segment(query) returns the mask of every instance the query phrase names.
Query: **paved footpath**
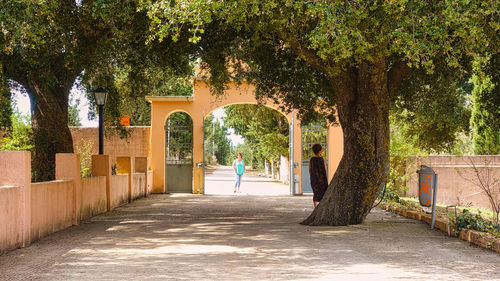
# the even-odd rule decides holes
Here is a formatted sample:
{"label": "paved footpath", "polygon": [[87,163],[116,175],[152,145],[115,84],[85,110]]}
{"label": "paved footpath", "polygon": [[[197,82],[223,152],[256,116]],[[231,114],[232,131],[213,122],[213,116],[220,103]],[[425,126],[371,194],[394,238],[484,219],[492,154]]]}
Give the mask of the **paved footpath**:
{"label": "paved footpath", "polygon": [[[243,175],[241,184],[240,193],[236,195],[286,195],[290,194],[290,189],[289,185],[281,184],[280,182],[264,177],[255,175],[255,172],[248,172]],[[234,193],[235,175],[231,166],[219,166],[207,170],[205,184],[205,194],[210,195],[231,195]]]}
{"label": "paved footpath", "polygon": [[430,230],[427,225],[376,209],[370,214],[364,224],[344,227],[310,227],[297,224],[312,211],[311,196],[233,196],[168,195],[162,194],[139,200],[108,213],[95,217],[81,225],[50,235],[27,248],[16,250],[0,256],[0,280],[392,280],[500,280],[500,255],[468,244],[455,238],[450,238],[438,231]]}

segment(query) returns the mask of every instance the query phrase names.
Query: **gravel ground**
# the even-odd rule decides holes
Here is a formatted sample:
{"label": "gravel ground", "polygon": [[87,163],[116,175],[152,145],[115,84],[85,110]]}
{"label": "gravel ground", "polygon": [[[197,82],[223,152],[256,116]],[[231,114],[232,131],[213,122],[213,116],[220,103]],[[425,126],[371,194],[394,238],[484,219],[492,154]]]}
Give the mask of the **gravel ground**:
{"label": "gravel ground", "polygon": [[162,194],[142,199],[45,238],[24,249],[19,249],[0,256],[0,280],[246,280],[495,280],[500,280],[500,255],[490,251],[472,246],[456,238],[450,238],[438,231],[430,230],[428,225],[388,213],[379,209],[373,210],[364,224],[344,227],[309,227],[298,224],[312,211],[312,201],[310,196],[233,196],[166,195]]}

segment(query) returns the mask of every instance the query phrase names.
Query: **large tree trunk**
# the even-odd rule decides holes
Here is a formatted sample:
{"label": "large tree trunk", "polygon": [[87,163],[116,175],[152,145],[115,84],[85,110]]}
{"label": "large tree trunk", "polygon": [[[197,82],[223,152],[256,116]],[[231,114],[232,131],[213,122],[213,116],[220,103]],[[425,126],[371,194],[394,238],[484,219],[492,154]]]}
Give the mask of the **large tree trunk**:
{"label": "large tree trunk", "polygon": [[5,130],[5,129],[9,130],[12,126],[11,117],[12,112],[11,103],[11,92],[8,83],[7,79],[4,74],[3,70],[3,66],[0,60],[0,129]]}
{"label": "large tree trunk", "polygon": [[373,62],[365,62],[355,69],[348,69],[331,81],[338,96],[337,106],[339,121],[342,127],[344,136],[344,153],[333,179],[330,183],[327,191],[318,206],[302,224],[311,225],[345,225],[362,223],[370,211],[373,203],[386,182],[389,170],[389,106],[390,102],[387,84],[387,63],[383,58]]}
{"label": "large tree trunk", "polygon": [[68,82],[63,86],[48,87],[47,85],[41,85],[33,81],[29,81],[25,86],[30,96],[31,106],[31,115],[33,134],[34,148],[32,166],[32,176],[34,181],[38,182],[51,180],[55,179],[55,153],[73,153],[73,140],[68,125],[68,97],[72,82]]}

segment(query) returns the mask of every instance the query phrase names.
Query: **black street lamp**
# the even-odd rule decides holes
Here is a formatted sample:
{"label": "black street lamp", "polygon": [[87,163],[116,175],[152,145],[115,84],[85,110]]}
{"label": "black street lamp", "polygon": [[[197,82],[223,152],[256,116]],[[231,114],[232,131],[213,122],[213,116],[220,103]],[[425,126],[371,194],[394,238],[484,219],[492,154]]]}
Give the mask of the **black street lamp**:
{"label": "black street lamp", "polygon": [[103,155],[103,108],[106,102],[108,93],[107,92],[107,91],[101,88],[99,88],[93,91],[96,103],[98,105],[99,121],[99,155]]}

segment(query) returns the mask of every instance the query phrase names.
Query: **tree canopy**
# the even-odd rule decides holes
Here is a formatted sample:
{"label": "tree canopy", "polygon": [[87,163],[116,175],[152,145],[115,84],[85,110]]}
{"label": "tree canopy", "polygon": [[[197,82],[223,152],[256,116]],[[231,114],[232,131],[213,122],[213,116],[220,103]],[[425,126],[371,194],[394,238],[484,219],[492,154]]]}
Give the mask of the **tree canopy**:
{"label": "tree canopy", "polygon": [[500,153],[500,52],[496,54],[484,57],[477,58],[474,64],[474,74],[471,80],[475,86],[473,90],[473,106],[471,124],[473,130],[474,150],[475,154],[496,154]]}
{"label": "tree canopy", "polygon": [[[363,222],[378,193],[386,183],[389,169],[389,109],[395,106],[418,122],[425,121],[423,117],[443,108],[449,113],[456,107],[433,101],[442,98],[455,106],[461,103],[456,91],[441,84],[442,93],[435,86],[446,81],[460,82],[452,75],[439,75],[440,71],[451,72],[470,71],[472,59],[480,54],[498,53],[498,34],[500,26],[498,1],[445,0],[441,1],[291,1],[287,0],[259,1],[254,0],[206,1],[195,0],[175,1],[143,1],[143,6],[152,20],[153,39],[176,39],[184,35],[187,26],[193,42],[199,47],[202,60],[210,71],[214,93],[222,93],[228,81],[245,79],[255,83],[257,97],[270,97],[288,109],[297,108],[301,117],[306,119],[315,111],[320,111],[332,121],[336,119],[342,126],[344,137],[344,154],[336,173],[322,202],[304,223],[343,225]],[[456,121],[433,114],[434,119],[443,120],[428,124],[440,133],[445,141],[458,128],[462,114],[458,112]],[[419,83],[413,87],[406,85],[406,93],[400,89],[407,83]],[[405,98],[414,95],[415,102]],[[437,73],[438,79],[432,79],[433,73]]]}
{"label": "tree canopy", "polygon": [[[190,49],[187,38],[178,37],[178,41],[166,40],[161,43],[146,44],[150,21],[145,12],[137,11],[138,1],[93,0],[75,1],[44,1],[25,0],[21,1],[0,1],[0,20],[2,32],[0,34],[0,64],[2,68],[0,74],[2,83],[7,78],[22,85],[30,97],[34,144],[33,163],[33,180],[38,181],[54,179],[55,152],[73,152],[71,135],[68,128],[68,99],[70,90],[80,75],[82,85],[90,96],[93,89],[100,87],[105,88],[109,93],[105,114],[106,121],[112,124],[117,124],[121,109],[120,105],[123,100],[133,100],[144,94],[143,87],[139,89],[131,83],[131,91],[120,93],[114,78],[133,77],[128,81],[154,81],[152,75],[145,77],[143,70],[152,66],[177,74],[190,72],[192,57],[188,56]],[[170,51],[177,49],[175,57]],[[93,98],[88,99],[93,104]]]}
{"label": "tree canopy", "polygon": [[[391,108],[409,121],[429,125],[419,141],[424,145],[447,140],[461,126],[464,113],[462,109],[454,112],[462,104],[461,93],[446,86],[459,83],[471,72],[473,60],[495,57],[499,54],[500,1],[458,0],[425,1],[407,0],[377,1],[231,0],[227,1],[201,0],[130,0],[38,1],[0,1],[0,87],[5,87],[6,78],[19,83],[25,88],[31,100],[34,149],[34,180],[53,179],[55,152],[73,152],[72,141],[68,128],[68,95],[78,75],[87,91],[101,86],[110,92],[106,114],[109,121],[116,122],[125,102],[139,98],[150,88],[159,91],[164,75],[182,76],[192,73],[192,62],[199,58],[210,73],[211,86],[214,93],[222,94],[229,81],[251,80],[255,85],[257,98],[271,98],[286,110],[296,108],[303,121],[311,118],[317,110],[331,121],[341,123],[344,136],[344,155],[322,203],[304,223],[342,225],[362,222],[371,208],[371,204],[387,181],[389,166],[389,112]],[[486,115],[496,108],[484,107],[474,113],[473,127],[488,123]],[[483,69],[492,77],[497,77],[485,64]],[[437,110],[446,112],[445,116],[436,114]]]}

